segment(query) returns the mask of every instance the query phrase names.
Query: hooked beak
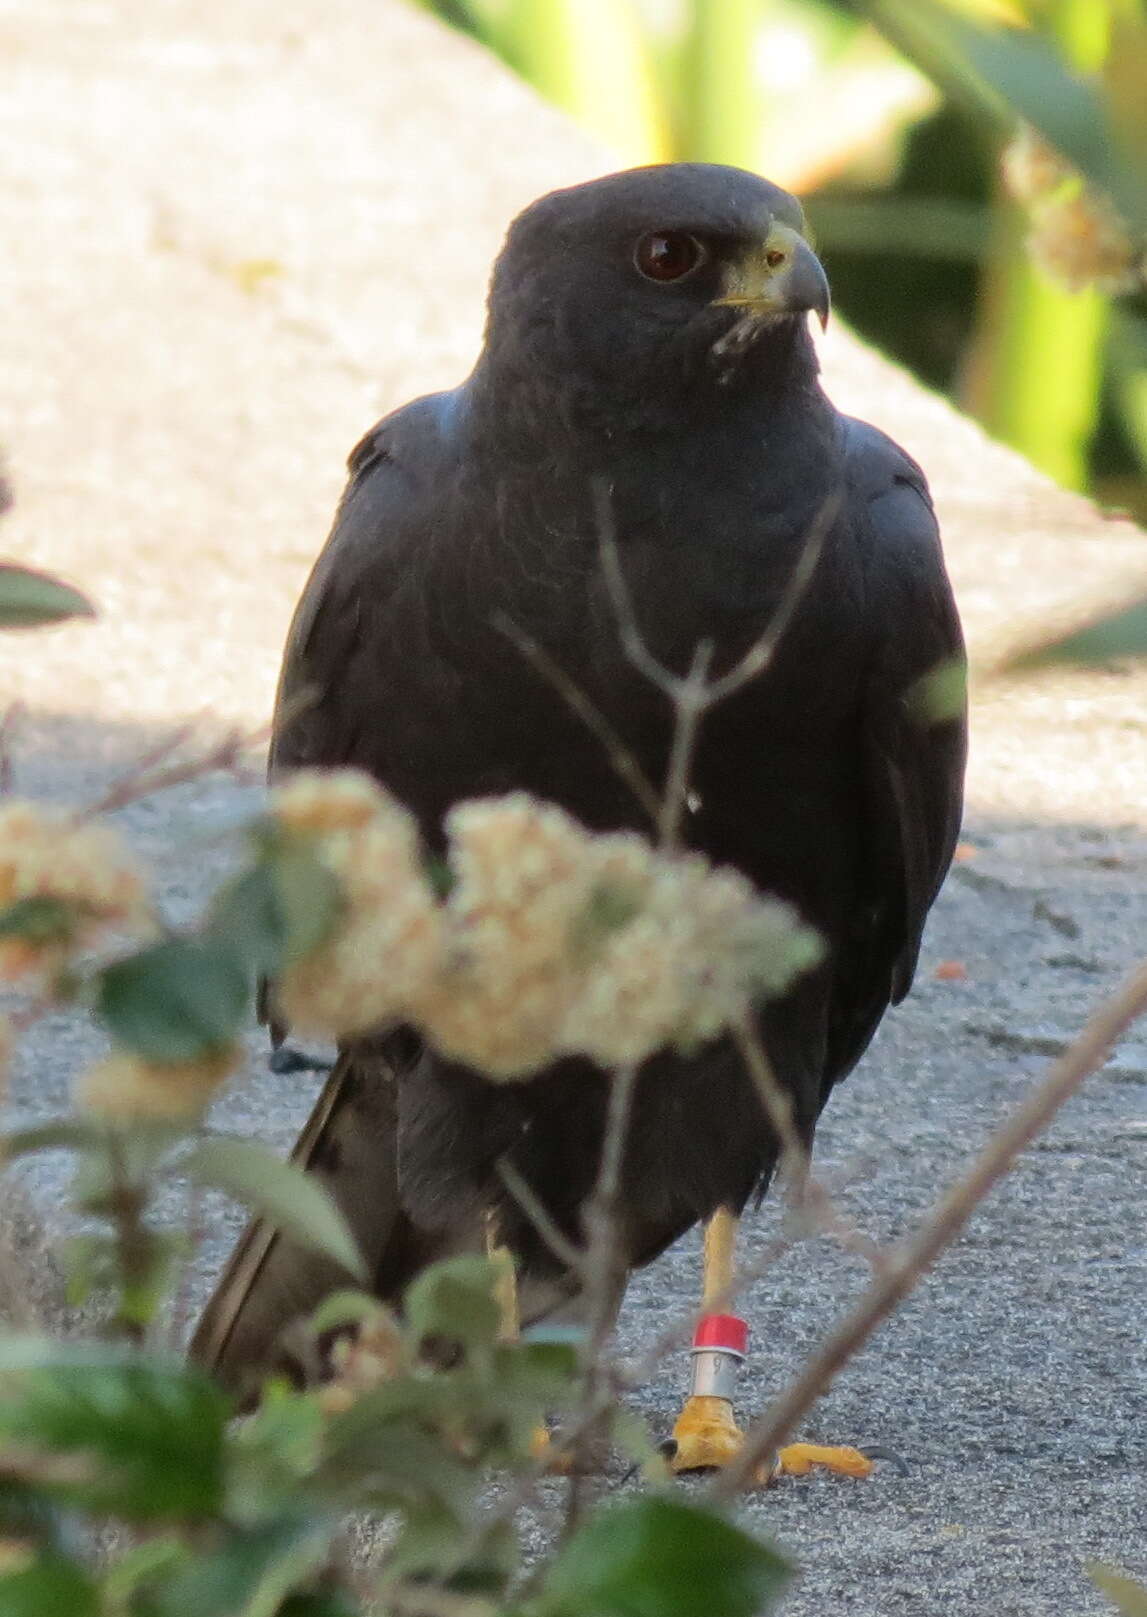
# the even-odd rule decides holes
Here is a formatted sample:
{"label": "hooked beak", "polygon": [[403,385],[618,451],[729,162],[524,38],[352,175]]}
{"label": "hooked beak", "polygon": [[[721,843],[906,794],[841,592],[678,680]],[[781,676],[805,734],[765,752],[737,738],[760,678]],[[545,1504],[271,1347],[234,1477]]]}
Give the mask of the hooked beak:
{"label": "hooked beak", "polygon": [[715,306],[740,308],[749,314],[796,314],[809,311],[817,314],[822,330],[826,328],[830,311],[830,291],[823,267],[804,237],[789,226],[774,222],[764,243],[758,243],[728,266],[721,295],[715,301]]}

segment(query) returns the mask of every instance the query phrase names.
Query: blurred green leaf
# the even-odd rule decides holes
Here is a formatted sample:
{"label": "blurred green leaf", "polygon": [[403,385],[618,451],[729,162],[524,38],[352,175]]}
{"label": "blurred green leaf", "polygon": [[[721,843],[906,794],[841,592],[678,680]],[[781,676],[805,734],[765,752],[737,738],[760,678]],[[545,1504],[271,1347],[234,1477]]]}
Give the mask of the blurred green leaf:
{"label": "blurred green leaf", "polygon": [[[286,1477],[293,1484],[313,1471],[317,1463],[324,1438],[325,1416],[315,1399],[280,1381],[271,1380],[262,1390],[259,1404],[236,1433],[233,1441],[231,1490],[233,1503],[236,1490],[236,1470],[248,1472],[257,1505],[260,1494],[267,1494],[267,1466],[274,1469],[277,1479]],[[253,1519],[250,1511],[245,1519]]]}
{"label": "blurred green leaf", "polygon": [[[459,1593],[500,1592],[518,1566],[519,1553],[516,1535],[509,1526],[486,1534],[481,1556],[458,1566],[459,1523],[457,1517],[448,1512],[423,1509],[413,1514],[402,1529],[386,1559],[383,1598],[393,1586],[421,1578],[433,1579],[446,1566],[454,1567],[446,1587]],[[501,1617],[501,1611],[476,1603],[472,1610],[468,1604],[464,1609],[465,1617]]]}
{"label": "blurred green leaf", "polygon": [[788,1563],[777,1553],[712,1512],[677,1499],[656,1495],[609,1506],[598,1513],[560,1553],[550,1572],[539,1607],[542,1617],[699,1617],[756,1617],[772,1607],[792,1575]]}
{"label": "blurred green leaf", "polygon": [[0,628],[31,627],[55,623],[78,617],[95,617],[95,611],[91,604],[80,592],[48,574],[7,563],[0,563]]}
{"label": "blurred green leaf", "polygon": [[1104,64],[1103,75],[1111,111],[1111,120],[1126,151],[1142,155],[1147,153],[1147,12],[1126,5],[1116,4],[1109,6],[1110,43]]}
{"label": "blurred green leaf", "polygon": [[96,1582],[76,1564],[57,1555],[43,1555],[27,1568],[0,1574],[0,1610],[4,1617],[99,1617],[103,1608]]}
{"label": "blurred green leaf", "polygon": [[198,1556],[152,1594],[151,1610],[157,1617],[275,1617],[296,1586],[313,1578],[327,1561],[336,1522],[311,1514],[283,1518],[251,1530],[233,1530],[221,1545]]}
{"label": "blurred green leaf", "polygon": [[1112,1568],[1098,1563],[1089,1563],[1087,1567],[1088,1575],[1096,1585],[1115,1605],[1123,1617],[1147,1617],[1147,1588]]}
{"label": "blurred green leaf", "polygon": [[[195,1552],[175,1533],[146,1538],[143,1542],[117,1554],[103,1574],[103,1586],[105,1597],[105,1611],[118,1617],[125,1608],[133,1614],[140,1610],[141,1601],[133,1601],[137,1591],[158,1578],[171,1576],[175,1569]],[[139,1617],[146,1617],[149,1608],[145,1606]]]}
{"label": "blurred green leaf", "polygon": [[1067,66],[1048,39],[1033,29],[985,26],[935,0],[854,0],[855,5],[910,59],[941,87],[1000,122],[1020,116],[1100,190],[1109,193],[1130,224],[1147,230],[1147,169],[1139,173],[1123,153],[1111,128],[1102,92]]}
{"label": "blurred green leaf", "polygon": [[291,1594],[281,1606],[275,1617],[362,1617],[362,1608],[347,1595],[337,1590],[314,1593]]}
{"label": "blurred green leaf", "polygon": [[990,211],[981,205],[952,199],[875,196],[861,199],[811,198],[805,208],[817,246],[831,251],[866,252],[962,262],[976,262],[982,257],[990,237]]}
{"label": "blurred green leaf", "polygon": [[1105,615],[1075,630],[1015,654],[1004,665],[1004,672],[1026,672],[1055,664],[1089,665],[1147,656],[1147,596],[1115,612]]}
{"label": "blurred green leaf", "polygon": [[152,1061],[170,1063],[195,1060],[231,1043],[245,1020],[250,996],[248,980],[229,950],[217,941],[174,937],[107,968],[99,978],[97,1011],[118,1043]]}
{"label": "blurred green leaf", "polygon": [[334,1260],[356,1278],[366,1280],[365,1264],[343,1216],[325,1189],[310,1175],[294,1163],[281,1160],[264,1147],[246,1140],[214,1135],[200,1142],[183,1164],[184,1171],[195,1181],[220,1189],[267,1218],[269,1222],[293,1240]]}
{"label": "blurred green leaf", "polygon": [[663,160],[670,154],[658,86],[640,13],[632,0],[508,0],[489,35],[494,48],[545,96],[588,126],[598,138],[633,164]]}
{"label": "blurred green leaf", "polygon": [[222,1502],[224,1429],[231,1405],[203,1370],[107,1346],[56,1343],[29,1337],[0,1338],[0,1430],[8,1470],[24,1475],[44,1493],[137,1521],[201,1517],[217,1510]]}
{"label": "blurred green leaf", "polygon": [[421,1377],[403,1376],[358,1397],[352,1406],[329,1420],[324,1456],[316,1481],[336,1498],[382,1513],[396,1509],[417,1513],[446,1514],[459,1526],[471,1510],[482,1480],[475,1462],[460,1452],[456,1440],[462,1429],[447,1418],[456,1413],[446,1375]]}
{"label": "blurred green leaf", "polygon": [[385,1307],[370,1293],[348,1289],[343,1289],[331,1293],[309,1318],[308,1327],[316,1337],[329,1331],[352,1325],[358,1326],[378,1317]]}
{"label": "blurred green leaf", "polygon": [[757,88],[756,41],[763,12],[758,0],[693,0],[689,8],[688,67],[683,79],[685,140],[690,156],[698,160],[736,164],[751,169],[758,168],[767,104]]}
{"label": "blurred green leaf", "polygon": [[945,661],[920,679],[908,690],[906,699],[910,713],[919,724],[933,725],[962,718],[967,704],[967,663],[965,658],[959,657]]}
{"label": "blurred green leaf", "polygon": [[0,1137],[0,1161],[9,1160],[47,1150],[105,1151],[107,1146],[107,1131],[100,1125],[77,1119],[64,1119],[18,1129]]}
{"label": "blurred green leaf", "polygon": [[273,975],[320,944],[329,933],[339,911],[340,891],[336,878],[307,847],[278,841],[272,842],[258,864],[222,889],[213,906],[209,927],[211,934],[228,944],[247,968],[258,974]]}
{"label": "blurred green leaf", "polygon": [[73,1526],[58,1502],[26,1483],[0,1473],[0,1541],[24,1543],[36,1547],[41,1551],[63,1552],[74,1544]]}
{"label": "blurred green leaf", "polygon": [[651,1432],[644,1416],[638,1411],[619,1403],[611,1410],[609,1418],[610,1439],[615,1448],[646,1473],[653,1473],[660,1477],[665,1475],[665,1464],[659,1444]]}
{"label": "blurred green leaf", "polygon": [[434,1264],[417,1277],[405,1293],[404,1310],[412,1333],[419,1340],[436,1337],[459,1342],[467,1347],[492,1346],[499,1334],[501,1315],[495,1294],[498,1276],[494,1264],[487,1259],[475,1257],[457,1257]]}
{"label": "blurred green leaf", "polygon": [[58,899],[48,896],[33,896],[18,900],[0,911],[0,935],[24,937],[33,942],[42,943],[68,940],[74,932],[76,921],[73,907]]}

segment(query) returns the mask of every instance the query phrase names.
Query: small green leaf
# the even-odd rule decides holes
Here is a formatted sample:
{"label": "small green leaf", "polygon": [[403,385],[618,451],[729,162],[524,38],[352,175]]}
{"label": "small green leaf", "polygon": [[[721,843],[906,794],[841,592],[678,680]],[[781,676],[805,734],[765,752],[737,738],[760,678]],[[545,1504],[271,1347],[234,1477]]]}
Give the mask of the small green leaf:
{"label": "small green leaf", "polygon": [[259,863],[226,886],[217,897],[209,925],[211,935],[227,944],[246,968],[258,975],[274,975],[324,941],[337,917],[341,901],[338,881],[307,847],[277,839],[270,842]]}
{"label": "small green leaf", "polygon": [[946,660],[930,671],[909,688],[906,699],[910,713],[917,722],[926,725],[934,725],[960,719],[965,713],[967,702],[967,663],[965,658],[957,657]]}
{"label": "small green leaf", "polygon": [[381,1513],[396,1509],[449,1514],[458,1525],[468,1516],[482,1481],[475,1461],[456,1451],[458,1409],[445,1375],[433,1377],[402,1376],[360,1396],[350,1408],[329,1420],[323,1460],[314,1481],[338,1500],[352,1500],[357,1508],[372,1508]]}
{"label": "small green leaf", "polygon": [[4,1617],[82,1617],[99,1617],[102,1607],[97,1585],[80,1567],[58,1555],[43,1555],[27,1568],[0,1575],[0,1610]]}
{"label": "small green leaf", "polygon": [[175,1533],[152,1537],[117,1555],[104,1572],[103,1585],[107,1607],[117,1615],[124,1609],[133,1613],[139,1608],[137,1604],[128,1605],[137,1590],[158,1578],[167,1579],[194,1552]]}
{"label": "small green leaf", "polygon": [[45,896],[33,896],[19,900],[0,911],[0,935],[24,937],[35,944],[69,940],[75,931],[76,913],[73,907],[56,898]]}
{"label": "small green leaf", "polygon": [[457,881],[457,877],[446,859],[428,854],[423,858],[423,872],[429,886],[436,897],[443,900],[449,897]]}
{"label": "small green leaf", "polygon": [[78,617],[95,617],[95,611],[91,604],[79,591],[48,574],[7,563],[0,563],[0,628],[31,627],[55,623]]}
{"label": "small green leaf", "polygon": [[225,1047],[238,1033],[246,1017],[250,995],[248,979],[228,949],[216,941],[174,937],[107,968],[100,977],[96,1010],[118,1043],[152,1061],[174,1063],[192,1061]]}
{"label": "small green leaf", "polygon": [[1110,1567],[1097,1563],[1088,1563],[1087,1574],[1096,1585],[1115,1605],[1123,1617],[1147,1617],[1147,1589],[1141,1584]]}
{"label": "small green leaf", "polygon": [[[287,1478],[291,1487],[314,1471],[322,1445],[325,1423],[323,1411],[313,1397],[279,1380],[273,1379],[264,1385],[257,1408],[246,1420],[235,1435],[233,1454],[236,1459],[250,1460],[256,1512],[266,1513],[267,1477],[269,1468],[279,1478]],[[236,1478],[233,1474],[231,1481],[231,1500],[234,1509]]]}
{"label": "small green leaf", "polygon": [[277,1617],[362,1617],[362,1608],[347,1595],[337,1589],[318,1593],[291,1594],[278,1610]]}
{"label": "small green leaf", "polygon": [[348,1289],[341,1289],[330,1294],[311,1316],[308,1322],[308,1328],[315,1337],[340,1328],[361,1325],[378,1317],[385,1309],[378,1299],[369,1293]]}
{"label": "small green leaf", "polygon": [[215,1512],[222,1503],[224,1432],[231,1405],[207,1373],[193,1367],[108,1346],[55,1343],[34,1337],[0,1337],[0,1435],[9,1469],[27,1477],[42,1493],[136,1521],[201,1517]]}
{"label": "small green leaf", "polygon": [[1031,125],[1097,189],[1110,195],[1119,210],[1138,231],[1147,228],[1147,177],[1127,158],[1113,132],[1104,96],[1092,83],[1072,71],[1045,36],[1030,28],[984,26],[933,0],[856,0],[857,5],[894,44],[943,89],[1003,125],[1019,117]]}
{"label": "small green leaf", "polygon": [[439,1262],[424,1270],[409,1287],[405,1295],[405,1314],[412,1332],[419,1340],[440,1337],[469,1346],[493,1345],[501,1327],[501,1314],[495,1294],[497,1271],[491,1260],[474,1257],[457,1257]]}
{"label": "small green leaf", "polygon": [[1143,598],[1067,633],[1016,654],[1005,663],[1003,672],[1026,672],[1055,664],[1091,665],[1147,656],[1147,598]]}
{"label": "small green leaf", "polygon": [[298,1515],[244,1530],[233,1530],[220,1546],[197,1556],[151,1596],[151,1609],[157,1617],[256,1617],[275,1617],[298,1584],[312,1580],[328,1559],[336,1522],[312,1514]]}
{"label": "small green leaf", "polygon": [[701,1612],[717,1617],[756,1617],[772,1607],[792,1575],[788,1563],[777,1553],[712,1512],[677,1499],[653,1495],[607,1507],[595,1515],[559,1555],[550,1572],[539,1607],[544,1617],[697,1617]]}
{"label": "small green leaf", "polygon": [[276,902],[273,884],[265,867],[261,865],[243,873],[222,888],[217,895],[209,918],[208,929],[212,938],[224,946],[246,973],[255,976],[273,975],[281,969],[284,950],[283,926]]}
{"label": "small green leaf", "polygon": [[342,902],[338,880],[307,846],[284,843],[268,859],[266,868],[272,882],[284,929],[284,957],[287,964],[299,959],[326,940],[337,918]]}
{"label": "small green leaf", "polygon": [[[406,1586],[408,1596],[416,1592],[409,1586],[423,1580],[433,1583],[446,1567],[453,1569],[446,1586],[454,1593],[501,1592],[517,1568],[520,1556],[516,1535],[508,1526],[487,1531],[479,1557],[457,1566],[460,1524],[455,1514],[430,1507],[408,1512],[402,1529],[387,1554],[384,1580],[380,1590],[386,1611],[389,1607],[386,1598],[394,1588]],[[476,1602],[463,1605],[464,1617],[502,1617],[502,1609]]]}
{"label": "small green leaf", "polygon": [[50,1150],[67,1150],[83,1152],[106,1151],[108,1137],[106,1129],[98,1124],[76,1119],[63,1119],[19,1129],[0,1137],[0,1161],[10,1161],[22,1156]]}
{"label": "small green leaf", "polygon": [[188,1176],[197,1181],[218,1188],[259,1213],[291,1239],[336,1261],[357,1279],[367,1279],[365,1264],[343,1216],[325,1189],[311,1176],[295,1164],[276,1157],[263,1146],[235,1137],[213,1136],[201,1142],[183,1165]]}

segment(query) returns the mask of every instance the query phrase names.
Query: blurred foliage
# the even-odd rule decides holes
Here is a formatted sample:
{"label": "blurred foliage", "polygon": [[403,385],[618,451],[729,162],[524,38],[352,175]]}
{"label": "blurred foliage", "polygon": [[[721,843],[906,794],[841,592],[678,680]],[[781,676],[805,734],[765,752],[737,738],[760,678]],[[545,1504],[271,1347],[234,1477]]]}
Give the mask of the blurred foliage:
{"label": "blurred foliage", "polygon": [[[1147,517],[1147,305],[1141,259],[1147,235],[1147,19],[1142,0],[686,0],[424,0],[433,10],[482,40],[631,163],[688,157],[757,168],[802,193],[841,311],[861,332],[960,403],[1059,480]],[[1030,126],[1067,162],[1042,191],[1017,200],[1001,179],[1001,154],[1020,126]],[[1112,227],[1127,273],[1110,274]]]}
{"label": "blurred foliage", "polygon": [[[66,1341],[0,1330],[0,1613],[8,1617],[477,1617],[759,1617],[774,1606],[791,1573],[783,1558],[707,1506],[668,1496],[666,1471],[640,1421],[616,1401],[586,1410],[585,1342],[555,1333],[523,1339],[507,1327],[501,1260],[460,1256],[424,1268],[406,1291],[401,1317],[364,1292],[331,1295],[309,1323],[306,1362],[325,1368],[322,1385],[302,1389],[271,1379],[247,1418],[207,1372],[164,1348],[195,1234],[161,1225],[154,1204],[173,1179],[226,1192],[362,1281],[366,1270],[340,1212],[317,1180],[253,1142],[207,1131],[201,1116],[212,1091],[233,1066],[257,979],[321,944],[345,918],[345,894],[304,842],[269,814],[246,827],[244,862],[197,926],[101,964],[44,952],[47,983],[31,1011],[3,1020],[4,1064],[18,1033],[49,1006],[86,1005],[122,1052],[110,1065],[125,1094],[106,1082],[68,1117],[0,1135],[2,1164],[43,1151],[69,1151],[76,1161],[70,1205],[85,1227],[62,1251],[73,1298],[101,1297],[102,1337]],[[548,1467],[544,1423],[555,1415],[614,1444],[644,1472],[651,1489],[567,1522],[559,1547],[526,1573],[520,1545],[524,1516]],[[0,917],[0,933],[40,952],[78,937],[89,880],[60,895],[13,902]],[[92,612],[82,596],[43,574],[0,568],[0,627],[52,622]],[[355,1564],[343,1534],[350,1514],[373,1516],[383,1548],[370,1566]],[[490,1502],[490,1471],[515,1480]],[[45,812],[44,827],[65,840],[70,829]]]}
{"label": "blurred foliage", "polygon": [[[93,609],[85,597],[72,587],[47,574],[8,563],[0,563],[0,628],[36,627],[65,621],[72,618],[93,616]],[[4,508],[2,491],[0,493],[0,511]]]}

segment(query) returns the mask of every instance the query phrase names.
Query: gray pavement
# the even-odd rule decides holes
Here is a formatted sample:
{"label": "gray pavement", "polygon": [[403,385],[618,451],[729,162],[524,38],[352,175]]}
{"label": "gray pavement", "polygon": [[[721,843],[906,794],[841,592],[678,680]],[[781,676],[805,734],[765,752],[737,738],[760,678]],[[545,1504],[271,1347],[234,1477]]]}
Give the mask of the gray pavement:
{"label": "gray pavement", "polygon": [[[329,520],[347,448],[383,408],[463,375],[477,346],[485,272],[510,214],[536,193],[614,165],[480,53],[396,0],[115,0],[7,0],[0,13],[6,84],[0,103],[0,175],[7,229],[0,284],[6,310],[0,427],[19,504],[0,529],[5,552],[54,569],[88,589],[103,611],[97,624],[0,641],[0,692],[28,706],[16,744],[18,787],[75,802],[171,725],[193,719],[204,744],[226,726],[266,720],[288,612]],[[1081,1570],[1095,1556],[1147,1576],[1147,1224],[1147,1028],[1130,1037],[989,1202],[935,1273],[842,1376],[808,1421],[807,1436],[888,1443],[912,1468],[859,1486],[813,1478],[749,1502],[745,1516],[788,1548],[805,1570],[788,1612],[1082,1614],[1105,1611]],[[918,987],[830,1106],[818,1142],[819,1163],[857,1223],[880,1240],[904,1234],[1132,961],[1147,936],[1147,675],[1126,670],[1022,684],[977,682],[967,836],[975,855],[956,868],[929,927]],[[973,650],[984,668],[1002,646],[1147,577],[1144,535],[1058,490],[837,327],[823,347],[833,397],[900,436],[932,476]],[[760,1408],[865,1282],[859,1261],[821,1240],[795,1249],[751,1295],[755,1346],[743,1407]],[[258,789],[215,777],[124,813],[176,917],[194,913],[226,859],[225,833],[258,798]],[[59,1110],[71,1075],[94,1047],[88,1030],[55,1018],[26,1048],[12,1098],[17,1120]],[[309,1099],[298,1082],[269,1076],[254,1032],[250,1078],[220,1105],[220,1121],[288,1146]],[[634,1282],[621,1324],[629,1353],[695,1295],[699,1257],[691,1239]],[[46,1158],[28,1178],[35,1205],[56,1229],[63,1164]],[[671,1364],[641,1400],[657,1425],[670,1423],[685,1370]],[[235,1220],[221,1211],[205,1248],[200,1290],[223,1257]],[[768,1240],[779,1214],[769,1203],[752,1222],[751,1243]],[[965,979],[936,978],[936,965],[956,959]]]}

